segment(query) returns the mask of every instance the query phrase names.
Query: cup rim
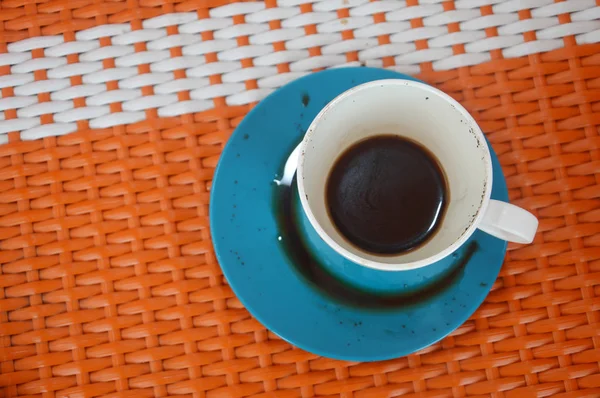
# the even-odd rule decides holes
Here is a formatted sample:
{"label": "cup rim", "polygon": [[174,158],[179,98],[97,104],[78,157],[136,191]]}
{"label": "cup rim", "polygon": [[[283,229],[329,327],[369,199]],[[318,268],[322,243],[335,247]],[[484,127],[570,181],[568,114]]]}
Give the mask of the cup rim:
{"label": "cup rim", "polygon": [[[359,265],[374,269],[386,271],[399,271],[417,269],[434,263],[450,255],[465,243],[476,230],[484,215],[491,197],[493,179],[491,154],[484,135],[479,126],[467,110],[459,103],[447,94],[427,84],[417,81],[398,79],[384,79],[369,82],[356,86],[340,94],[325,106],[312,121],[300,145],[300,153],[297,171],[297,180],[300,199],[302,207],[311,225],[325,242],[338,253],[349,260]],[[386,263],[364,258],[351,252],[340,245],[326,233],[314,215],[306,197],[304,182],[305,155],[310,149],[309,143],[320,120],[339,103],[346,98],[357,94],[372,87],[382,85],[407,86],[419,88],[439,97],[448,102],[474,127],[472,132],[482,142],[486,142],[484,149],[486,180],[484,191],[484,196],[475,216],[471,221],[469,226],[455,242],[441,251],[423,259],[406,263]]]}

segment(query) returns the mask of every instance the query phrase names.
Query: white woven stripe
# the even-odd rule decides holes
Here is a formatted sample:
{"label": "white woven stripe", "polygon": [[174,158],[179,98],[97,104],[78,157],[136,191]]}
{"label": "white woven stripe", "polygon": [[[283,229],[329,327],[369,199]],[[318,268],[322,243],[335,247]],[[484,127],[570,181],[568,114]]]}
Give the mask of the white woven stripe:
{"label": "white woven stripe", "polygon": [[[396,61],[390,69],[412,74],[419,73],[419,63],[431,62],[434,70],[444,70],[479,64],[490,60],[492,51],[501,51],[504,57],[518,57],[559,48],[564,45],[563,38],[573,35],[579,44],[600,42],[600,9],[595,0],[572,0],[556,3],[552,0],[454,0],[455,10],[444,11],[443,0],[420,0],[417,6],[409,6],[398,0],[278,0],[278,7],[266,9],[263,2],[234,3],[210,10],[210,18],[200,20],[194,12],[167,14],[143,21],[143,29],[134,31],[129,24],[114,24],[99,26],[75,33],[76,41],[66,42],[62,36],[35,37],[9,44],[7,53],[0,55],[0,66],[10,66],[11,75],[0,76],[0,88],[12,87],[13,95],[0,99],[0,143],[7,142],[7,132],[21,131],[21,139],[35,139],[77,131],[80,121],[88,121],[91,128],[104,128],[143,120],[147,111],[155,110],[159,116],[174,116],[207,110],[213,107],[215,98],[224,98],[228,105],[242,105],[260,100],[277,88],[316,69],[353,65],[383,66],[383,57]],[[571,22],[560,25],[558,15],[570,14]],[[42,115],[53,115],[53,124],[41,124]],[[530,9],[531,19],[520,19],[518,12]],[[312,3],[312,11],[303,13],[299,7],[304,3]],[[32,50],[43,49],[44,58],[32,58]],[[269,30],[270,21],[281,21],[281,29]],[[526,42],[523,35],[534,31],[537,40]],[[485,29],[497,27],[498,36],[488,37]],[[349,18],[338,18],[339,9],[349,9]],[[422,21],[422,28],[411,28],[411,21],[417,18]],[[78,63],[67,63],[67,55],[78,54]],[[448,24],[458,24],[460,31],[449,33]],[[389,44],[379,44],[380,35],[389,35]],[[36,80],[33,74],[45,71],[46,80]],[[244,16],[244,23],[234,25],[233,16]],[[465,52],[458,55],[452,47],[463,44]],[[482,6],[492,6],[493,15],[482,13]],[[415,41],[426,41],[427,48],[418,50]],[[385,22],[375,23],[375,14],[384,14]],[[101,47],[100,38],[110,38],[111,45]],[[342,33],[352,31],[353,39],[342,40]],[[166,28],[176,25],[178,33],[169,35]],[[220,83],[211,83],[209,76],[220,75]],[[212,39],[203,41],[203,32],[212,32]],[[145,43],[145,50],[136,52],[136,43]],[[286,65],[290,72],[277,73],[280,65]],[[75,106],[74,99],[84,99],[85,106]],[[239,46],[239,38],[247,38],[249,45]],[[181,49],[182,56],[173,57],[173,48]],[[180,100],[180,92],[188,92],[190,99]],[[106,60],[114,60],[114,67],[105,69]],[[185,71],[185,77],[175,78],[175,71]],[[358,57],[358,61],[349,62],[348,53]],[[50,101],[40,102],[45,93],[49,93]],[[321,55],[308,55],[316,47]],[[120,110],[111,109],[111,104],[120,104]],[[307,29],[316,29],[316,34],[307,34]],[[249,81],[258,88],[247,89]],[[82,84],[73,85],[80,75]],[[274,50],[282,42],[285,49]],[[139,73],[148,66],[150,73]],[[207,62],[208,54],[214,62]]]}

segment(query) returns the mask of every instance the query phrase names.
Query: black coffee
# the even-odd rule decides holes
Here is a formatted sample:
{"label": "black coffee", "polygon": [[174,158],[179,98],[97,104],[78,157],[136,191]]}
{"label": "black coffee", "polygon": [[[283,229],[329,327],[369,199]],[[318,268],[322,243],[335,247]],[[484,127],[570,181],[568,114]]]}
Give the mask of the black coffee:
{"label": "black coffee", "polygon": [[443,218],[447,203],[448,195],[445,176],[435,157],[427,150],[418,144],[398,136],[383,135],[367,139],[357,143],[344,152],[335,163],[329,176],[326,188],[326,201],[331,218],[341,234],[356,246],[365,251],[378,254],[397,254],[414,249],[427,241],[437,230]]}

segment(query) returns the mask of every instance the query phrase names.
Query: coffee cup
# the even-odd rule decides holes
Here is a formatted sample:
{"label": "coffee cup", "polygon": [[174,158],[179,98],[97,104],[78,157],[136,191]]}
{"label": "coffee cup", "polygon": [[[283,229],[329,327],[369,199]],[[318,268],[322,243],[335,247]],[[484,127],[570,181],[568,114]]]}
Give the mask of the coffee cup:
{"label": "coffee cup", "polygon": [[[531,243],[538,227],[538,220],[533,214],[512,204],[491,199],[492,179],[492,160],[485,137],[474,119],[459,103],[443,92],[420,82],[396,79],[369,82],[355,87],[341,94],[324,107],[312,122],[300,146],[297,174],[298,188],[302,208],[311,224],[321,238],[335,251],[356,264],[380,270],[399,271],[419,268],[435,263],[456,251],[479,229],[500,239],[520,243]],[[367,251],[349,241],[338,229],[332,219],[326,199],[327,180],[337,159],[349,148],[362,141],[382,135],[398,136],[422,146],[436,158],[445,175],[448,197],[446,209],[436,232],[421,245],[411,250],[384,255]]]}

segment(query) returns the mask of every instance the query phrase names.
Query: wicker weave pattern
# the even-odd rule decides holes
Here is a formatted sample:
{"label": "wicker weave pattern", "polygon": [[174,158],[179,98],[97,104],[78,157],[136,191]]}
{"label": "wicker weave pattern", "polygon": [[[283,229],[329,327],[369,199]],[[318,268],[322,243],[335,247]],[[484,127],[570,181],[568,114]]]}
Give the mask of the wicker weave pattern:
{"label": "wicker weave pattern", "polygon": [[[22,139],[28,140],[70,133],[78,130],[77,121],[88,121],[90,128],[106,128],[145,120],[145,110],[155,109],[159,117],[170,117],[212,109],[215,98],[224,98],[227,105],[244,105],[260,100],[280,86],[315,69],[348,65],[384,66],[410,74],[419,73],[421,63],[429,63],[432,70],[447,70],[491,61],[494,51],[507,59],[564,47],[563,37],[573,36],[577,44],[600,42],[600,8],[591,1],[554,3],[546,0],[501,2],[457,1],[453,4],[438,2],[370,1],[364,0],[349,2],[327,0],[312,3],[311,11],[294,1],[281,1],[277,7],[267,7],[262,1],[223,5],[210,9],[207,17],[196,12],[164,13],[141,21],[141,27],[131,22],[98,25],[76,32],[73,37],[49,26],[41,28],[41,33],[54,33],[48,36],[32,37],[8,44],[6,53],[0,55],[0,66],[9,66],[11,71],[0,79],[0,88],[12,88],[12,94],[0,100],[0,110],[4,111],[0,123],[0,143],[8,140],[7,133],[20,130]],[[109,17],[108,22],[121,21],[121,12]],[[559,23],[560,14],[569,15],[570,23]],[[209,81],[214,74],[221,74],[220,82]],[[185,91],[190,98],[183,100],[177,95]],[[7,22],[6,29],[13,31],[15,25]],[[520,18],[527,11],[530,17]],[[16,119],[9,115],[16,110]]]}
{"label": "wicker weave pattern", "polygon": [[[248,314],[224,281],[212,250],[207,214],[211,177],[223,144],[251,106],[227,104],[236,93],[210,97],[211,106],[199,112],[161,118],[155,106],[142,111],[144,119],[93,130],[88,119],[77,120],[72,134],[21,142],[18,132],[9,132],[0,150],[0,384],[3,396],[70,397],[136,397],[165,396],[198,397],[373,397],[396,396],[423,397],[600,397],[600,44],[582,44],[598,31],[571,31],[578,17],[597,22],[599,2],[499,1],[462,0],[438,2],[407,0],[405,9],[422,10],[441,5],[445,15],[467,15],[450,11],[476,10],[484,17],[502,12],[517,15],[518,20],[484,26],[480,28],[490,40],[502,35],[502,27],[524,20],[524,41],[560,40],[555,50],[506,59],[506,50],[483,51],[492,61],[445,70],[435,67],[437,60],[418,59],[418,76],[459,99],[478,121],[500,156],[513,202],[530,209],[541,218],[540,231],[533,246],[511,248],[501,275],[484,305],[450,337],[420,353],[392,361],[359,364],[329,360],[295,349],[269,332]],[[266,1],[262,11],[254,4],[231,4],[218,0],[186,0],[182,2],[61,0],[33,3],[9,0],[0,3],[0,51],[9,52],[6,44],[32,37],[64,35],[64,42],[79,41],[75,32],[109,24],[127,24],[134,31],[151,29],[145,20],[178,12],[193,13],[195,19],[161,27],[172,37],[187,23],[231,18],[233,28],[249,22],[268,25],[270,31],[282,29],[286,20],[304,18],[304,38],[316,34],[328,22],[317,19],[324,13],[334,13],[337,20],[368,16],[379,24],[409,21],[409,32],[423,32],[433,15],[411,14],[408,20],[388,21],[390,1],[383,6],[348,0],[317,2],[294,0]],[[243,74],[256,69],[255,57],[242,52],[238,80],[228,81],[218,49],[204,55],[206,63],[219,66],[207,77],[210,87],[244,83],[244,96],[262,89],[259,75]],[[324,44],[306,48],[311,58],[303,70],[359,61],[361,52],[350,45],[336,64],[318,64],[326,57]],[[330,45],[352,43],[361,27],[347,23]],[[293,60],[278,60],[272,78],[280,84],[292,73]],[[392,52],[378,59],[382,66],[404,68],[400,52]],[[440,23],[450,33],[461,33],[465,24],[478,18]],[[26,82],[14,82],[2,88],[2,100],[11,99]],[[468,58],[468,42],[451,44],[451,57]],[[236,50],[250,45],[254,32],[235,33]],[[269,8],[301,10],[297,15],[269,17]],[[377,46],[391,45],[394,32],[377,32]],[[413,43],[418,51],[432,49],[433,38],[420,38]],[[527,25],[537,18],[556,18],[559,26]],[[203,42],[218,39],[216,26],[199,34]],[[56,123],[53,110],[39,116],[41,125]],[[287,51],[287,39],[272,43],[273,54]],[[139,88],[143,97],[154,96],[157,83]],[[49,79],[47,68],[31,72],[35,81]],[[5,121],[19,118],[18,110],[26,107],[5,109]],[[74,109],[89,107],[86,96],[72,99]],[[32,94],[40,104],[52,101],[50,92]],[[190,91],[176,91],[177,101],[193,101]],[[103,71],[116,67],[115,57],[101,60]],[[123,101],[108,105],[111,114],[125,111]],[[171,58],[183,55],[183,44],[168,49]],[[31,49],[32,59],[47,57],[46,50]],[[80,74],[68,78],[71,87],[84,83]],[[250,22],[245,15],[268,15],[265,21]],[[116,43],[107,36],[97,39],[102,48]],[[171,71],[177,79],[187,78],[185,67]],[[132,45],[136,53],[147,51],[147,41]],[[120,89],[118,80],[104,82],[108,91]],[[69,64],[82,63],[78,54],[65,55]],[[149,64],[138,65],[138,75],[151,72]],[[12,75],[11,65],[0,66],[0,75]]]}

